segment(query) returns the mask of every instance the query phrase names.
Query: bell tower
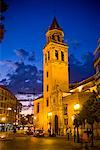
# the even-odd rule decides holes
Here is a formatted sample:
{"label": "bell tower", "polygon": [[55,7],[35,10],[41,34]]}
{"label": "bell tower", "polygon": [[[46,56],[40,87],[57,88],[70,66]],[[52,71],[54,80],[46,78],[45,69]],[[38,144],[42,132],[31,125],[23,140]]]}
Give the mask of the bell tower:
{"label": "bell tower", "polygon": [[[56,112],[59,111],[62,104],[60,101],[61,101],[61,98],[58,98],[57,94],[58,96],[57,90],[63,93],[64,92],[68,92],[69,88],[68,68],[68,46],[64,41],[64,33],[62,29],[57,22],[56,18],[54,17],[53,21],[46,34],[46,44],[43,50],[43,86],[44,104],[44,108],[45,108],[44,112],[45,116],[44,115],[45,119],[46,120],[48,113],[48,112],[52,112],[56,121],[52,121],[55,122],[59,122],[59,118],[57,118],[60,113]],[[56,129],[59,127],[55,125],[51,125],[54,126],[55,126]],[[54,96],[55,94],[56,92],[56,96]],[[47,125],[45,122],[45,126]]]}
{"label": "bell tower", "polygon": [[55,86],[59,86],[59,89],[67,92],[69,87],[68,69],[68,46],[65,42],[64,44],[64,35],[63,31],[57,22],[56,18],[54,17],[53,21],[46,34],[46,44],[43,51],[43,61],[44,59],[43,65],[44,77],[43,84],[43,88],[44,96],[49,94],[46,93],[50,93],[53,90]]}

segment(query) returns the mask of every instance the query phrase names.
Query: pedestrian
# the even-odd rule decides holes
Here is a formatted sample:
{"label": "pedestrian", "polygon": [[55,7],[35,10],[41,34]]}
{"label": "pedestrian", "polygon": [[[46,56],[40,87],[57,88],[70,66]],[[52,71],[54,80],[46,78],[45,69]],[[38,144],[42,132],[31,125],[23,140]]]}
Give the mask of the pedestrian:
{"label": "pedestrian", "polygon": [[70,127],[66,129],[67,139],[69,142],[70,138]]}
{"label": "pedestrian", "polygon": [[89,140],[88,136],[87,131],[84,131],[82,137],[82,143],[84,144],[85,150],[86,150],[90,149],[88,147],[88,140]]}
{"label": "pedestrian", "polygon": [[16,132],[16,128],[14,126],[13,131],[14,135]]}

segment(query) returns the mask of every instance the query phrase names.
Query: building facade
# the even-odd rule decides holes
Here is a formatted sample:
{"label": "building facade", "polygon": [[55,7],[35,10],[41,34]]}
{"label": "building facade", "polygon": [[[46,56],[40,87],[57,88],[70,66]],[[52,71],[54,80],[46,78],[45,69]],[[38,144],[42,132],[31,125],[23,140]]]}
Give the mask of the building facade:
{"label": "building facade", "polygon": [[94,67],[96,71],[95,78],[96,84],[98,89],[99,95],[100,93],[100,40],[99,43],[97,47],[94,52],[94,58],[95,56],[94,63]]}
{"label": "building facade", "polygon": [[94,76],[87,79],[79,83],[73,85],[69,85],[68,64],[68,46],[64,41],[64,35],[63,31],[59,25],[56,20],[56,18],[55,17],[51,25],[46,34],[46,44],[43,50],[43,96],[34,100],[34,125],[36,129],[42,129],[50,133],[50,134],[54,133],[57,135],[66,135],[66,130],[69,126],[73,131],[74,126],[73,125],[73,118],[76,113],[81,109],[83,104],[96,89],[95,80]]}
{"label": "building facade", "polygon": [[1,85],[0,86],[0,125],[3,126],[1,125],[5,124],[6,128],[9,128],[13,125],[15,125],[19,123],[19,114],[21,110],[21,105],[18,101],[16,97],[12,94],[10,90],[8,90],[5,86]]}
{"label": "building facade", "polygon": [[68,68],[68,46],[64,41],[64,35],[63,31],[58,24],[56,20],[56,18],[55,17],[51,25],[46,34],[46,44],[43,50],[43,70],[44,74],[43,79],[43,96],[42,100],[40,99],[35,100],[34,103],[34,115],[36,115],[36,117],[37,121],[40,113],[41,118],[43,115],[43,120],[39,119],[40,120],[44,122],[39,123],[41,127],[40,128],[47,130],[45,131],[50,130],[50,131],[55,133],[58,134],[59,130],[64,123],[63,119],[62,118],[62,92],[68,92],[69,90]]}

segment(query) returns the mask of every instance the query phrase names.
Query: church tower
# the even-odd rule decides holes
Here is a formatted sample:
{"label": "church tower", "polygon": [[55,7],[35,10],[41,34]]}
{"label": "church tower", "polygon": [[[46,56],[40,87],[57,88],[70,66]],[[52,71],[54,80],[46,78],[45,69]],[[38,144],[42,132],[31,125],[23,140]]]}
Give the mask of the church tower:
{"label": "church tower", "polygon": [[[54,17],[53,21],[46,34],[46,44],[43,51],[43,85],[44,109],[44,120],[46,120],[48,115],[50,122],[48,123],[45,122],[44,125],[45,127],[49,125],[50,131],[52,127],[53,129],[51,130],[55,130],[56,133],[58,133],[58,129],[61,123],[61,119],[60,122],[58,117],[64,117],[59,115],[61,115],[60,109],[61,111],[62,105],[61,98],[59,93],[68,92],[69,88],[68,68],[68,46],[65,42],[64,44],[64,33],[62,29],[57,22],[56,18]],[[51,112],[51,117],[50,115]],[[51,118],[52,116],[52,120]]]}
{"label": "church tower", "polygon": [[65,91],[63,92],[68,92],[69,85],[68,72],[68,46],[65,42],[64,44],[64,35],[63,30],[62,30],[57,22],[56,18],[54,17],[53,21],[46,34],[46,44],[44,48],[43,55],[43,61],[44,59],[43,66],[44,76],[43,85],[44,85],[43,89],[44,95],[48,93],[50,94],[51,91],[58,86],[60,90]]}

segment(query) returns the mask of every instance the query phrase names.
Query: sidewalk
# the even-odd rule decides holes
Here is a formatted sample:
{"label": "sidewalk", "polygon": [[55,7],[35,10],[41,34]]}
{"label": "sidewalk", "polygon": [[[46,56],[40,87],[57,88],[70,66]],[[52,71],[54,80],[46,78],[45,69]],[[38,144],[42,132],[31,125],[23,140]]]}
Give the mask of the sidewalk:
{"label": "sidewalk", "polygon": [[[69,142],[73,145],[73,149],[80,150],[85,150],[85,144],[74,142],[73,138],[70,138]],[[94,140],[94,146],[92,148],[90,143],[88,143],[88,149],[91,150],[100,150],[100,140]],[[56,137],[60,138],[58,137],[66,139],[66,141],[68,141],[66,136],[58,136]]]}
{"label": "sidewalk", "polygon": [[[91,147],[91,144],[88,143],[88,149],[91,150],[100,150],[100,140],[96,140],[94,141],[94,145],[95,146]],[[81,150],[85,150],[85,144],[77,143],[71,142],[74,148],[74,149]]]}

